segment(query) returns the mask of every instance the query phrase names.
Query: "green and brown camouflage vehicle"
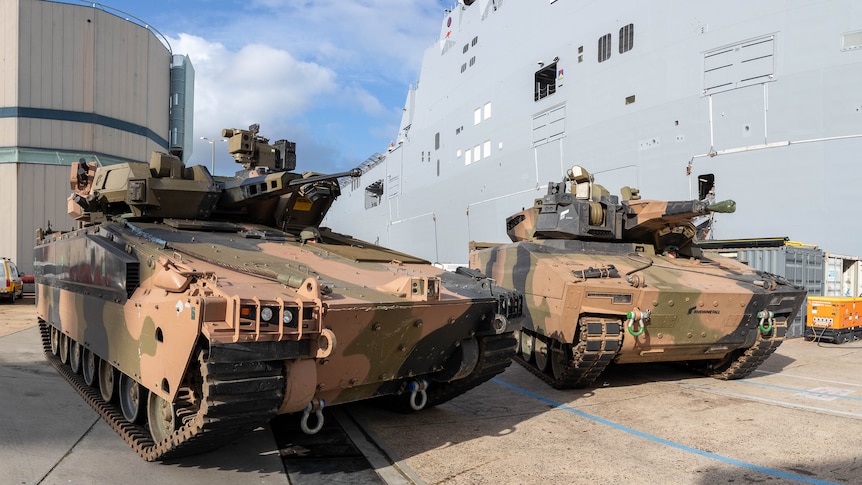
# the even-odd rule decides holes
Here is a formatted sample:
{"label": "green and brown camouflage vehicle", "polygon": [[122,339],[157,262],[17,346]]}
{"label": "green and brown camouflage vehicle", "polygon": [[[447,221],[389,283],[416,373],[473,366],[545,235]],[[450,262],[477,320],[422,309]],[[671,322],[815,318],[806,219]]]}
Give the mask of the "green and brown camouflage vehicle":
{"label": "green and brown camouflage vehicle", "polygon": [[36,251],[37,312],[47,357],[88,402],[146,460],[161,460],[210,450],[239,434],[268,422],[276,414],[296,413],[304,432],[313,433],[323,427],[322,407],[382,396],[381,402],[414,411],[450,400],[505,370],[514,354],[523,301],[521,294],[492,285],[488,279],[469,270],[445,272],[422,260],[318,227],[339,191],[337,177],[355,174],[295,174],[295,145],[284,140],[271,144],[253,128],[223,130],[234,158],[246,168],[234,178],[213,178],[204,166],[186,167],[174,156],[156,152],[149,163],[127,163],[103,167],[81,162],[72,167],[70,211],[80,228],[66,233],[39,233]]}
{"label": "green and brown camouflage vehicle", "polygon": [[694,219],[712,212],[734,212],[733,200],[712,204],[706,200],[671,202],[639,199],[636,189],[623,188],[623,202],[592,181],[592,177],[581,167],[574,166],[561,183],[550,182],[546,197],[536,200],[533,207],[507,218],[507,232],[514,244],[490,245],[473,243],[470,266],[492,277],[496,283],[525,293],[527,317],[521,330],[518,361],[556,388],[588,387],[610,363],[685,362],[702,372],[720,379],[737,379],[747,376],[777,348],[803,302],[805,292],[778,276],[760,272],[724,257],[709,258],[692,242],[695,235]]}

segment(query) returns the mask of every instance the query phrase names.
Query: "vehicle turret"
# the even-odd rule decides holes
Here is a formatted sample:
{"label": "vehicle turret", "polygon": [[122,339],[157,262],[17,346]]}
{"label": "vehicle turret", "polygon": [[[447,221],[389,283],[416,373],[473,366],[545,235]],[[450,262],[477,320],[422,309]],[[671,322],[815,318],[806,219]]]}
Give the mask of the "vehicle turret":
{"label": "vehicle turret", "polygon": [[153,152],[149,163],[131,162],[101,167],[94,163],[79,162],[72,167],[71,185],[73,192],[69,199],[69,215],[82,222],[98,222],[109,216],[151,220],[166,219],[203,219],[212,218],[250,221],[278,227],[319,225],[334,200],[340,193],[337,178],[360,175],[358,169],[335,174],[296,173],[295,143],[282,139],[269,146],[267,139],[257,135],[257,125],[252,125],[249,130],[226,129],[221,132],[229,140],[228,151],[245,168],[234,177],[214,178],[205,166],[186,167],[180,159],[167,153]]}
{"label": "vehicle turret", "polygon": [[593,182],[593,177],[583,167],[575,166],[567,172],[563,182],[549,182],[547,195],[540,199],[536,199],[533,207],[509,217],[506,222],[508,235],[513,242],[541,239],[564,239],[608,241],[642,242],[655,245],[657,251],[688,247],[696,233],[694,219],[714,212],[731,213],[735,211],[735,202],[731,200],[714,203],[705,200],[675,201],[641,200],[637,190],[627,187],[622,190],[623,200],[610,194],[605,188]]}
{"label": "vehicle turret", "polygon": [[714,212],[734,212],[734,201],[714,203],[709,190],[700,190],[703,200],[675,201],[643,200],[636,189],[624,187],[621,198],[611,195],[584,169],[575,165],[561,182],[549,182],[547,195],[535,201],[532,207],[506,219],[511,244],[474,244],[470,267],[491,276],[502,286],[524,293],[527,313],[520,335],[520,363],[556,388],[589,387],[610,363],[678,362],[718,379],[738,379],[747,376],[781,344],[805,297],[805,292],[778,276],[756,271],[735,260],[708,257],[692,240]]}

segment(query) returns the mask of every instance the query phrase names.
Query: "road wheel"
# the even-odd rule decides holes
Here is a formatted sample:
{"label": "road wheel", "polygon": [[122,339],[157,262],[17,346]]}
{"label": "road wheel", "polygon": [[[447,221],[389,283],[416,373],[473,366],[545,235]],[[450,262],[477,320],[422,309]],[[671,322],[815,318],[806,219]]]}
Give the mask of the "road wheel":
{"label": "road wheel", "polygon": [[118,371],[108,362],[104,360],[100,360],[98,371],[98,378],[101,395],[105,402],[110,402],[116,398],[117,377]]}

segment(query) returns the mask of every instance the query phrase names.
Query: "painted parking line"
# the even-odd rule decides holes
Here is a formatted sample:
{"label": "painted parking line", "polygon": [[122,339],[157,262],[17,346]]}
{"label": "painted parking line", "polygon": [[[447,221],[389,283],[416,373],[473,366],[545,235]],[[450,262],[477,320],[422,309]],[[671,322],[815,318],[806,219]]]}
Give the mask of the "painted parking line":
{"label": "painted parking line", "polygon": [[862,418],[862,413],[858,413],[805,405],[791,402],[772,399],[763,398],[741,393],[723,390],[707,386],[691,384],[685,382],[680,381],[672,383],[679,386],[721,395],[737,398],[745,400],[761,402],[780,406],[784,407],[835,415],[847,416],[855,418]]}
{"label": "painted parking line", "polygon": [[498,379],[494,377],[492,381],[507,388],[560,409],[593,421],[639,437],[690,453],[776,477],[806,483],[820,485],[836,485],[835,482],[824,481],[801,475],[794,474],[745,462],[713,453],[694,448],[630,428],[554,401],[545,397]]}
{"label": "painted parking line", "polygon": [[827,383],[853,387],[862,387],[862,384],[858,383],[849,382],[843,381],[838,381],[792,374],[784,372],[775,372],[756,369],[753,373],[758,373],[770,375],[779,375],[782,377],[788,377],[798,379],[810,380],[815,381],[821,383]]}
{"label": "painted parking line", "polygon": [[841,399],[856,401],[862,401],[862,397],[852,396],[853,390],[821,386],[813,389],[803,389],[777,385],[753,381],[739,380],[734,383],[777,389],[790,392],[794,392],[796,396],[814,398],[826,401]]}

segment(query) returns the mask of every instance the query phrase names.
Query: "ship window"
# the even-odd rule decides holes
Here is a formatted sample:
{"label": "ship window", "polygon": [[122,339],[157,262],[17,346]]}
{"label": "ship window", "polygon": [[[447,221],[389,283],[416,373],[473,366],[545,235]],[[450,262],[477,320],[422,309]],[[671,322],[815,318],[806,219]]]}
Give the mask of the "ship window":
{"label": "ship window", "polygon": [[856,31],[842,34],[841,43],[841,50],[843,51],[855,49],[862,47],[862,31]]}
{"label": "ship window", "polygon": [[367,209],[378,206],[382,197],[383,193],[383,181],[384,180],[380,179],[369,185],[365,190],[365,208]]}
{"label": "ship window", "polygon": [[472,40],[471,44],[472,46],[476,46],[478,41],[478,37],[474,37]]}
{"label": "ship window", "polygon": [[469,48],[469,44],[465,44],[463,48],[463,53],[466,53],[467,52]]}
{"label": "ship window", "polygon": [[598,62],[603,62],[609,59],[611,55],[611,34],[606,34],[598,39]]}
{"label": "ship window", "polygon": [[481,108],[478,108],[474,110],[474,125],[478,125],[481,122],[482,118],[482,112]]}
{"label": "ship window", "polygon": [[461,73],[464,73],[466,71],[467,65],[465,62],[463,65],[462,63],[461,69]]}
{"label": "ship window", "polygon": [[490,157],[491,153],[491,142],[492,141],[488,140],[484,142],[483,147],[483,158],[487,158]]}
{"label": "ship window", "polygon": [[435,150],[439,150],[440,146],[440,134],[438,131],[435,135]]}
{"label": "ship window", "polygon": [[475,64],[476,58],[475,56],[474,56],[470,58],[469,64],[471,67]]}
{"label": "ship window", "polygon": [[535,83],[534,100],[537,101],[550,95],[555,93],[556,89],[556,62],[536,71],[535,76]]}
{"label": "ship window", "polygon": [[491,116],[491,103],[489,102],[484,105],[483,109],[484,111],[483,115],[485,120],[489,119]]}
{"label": "ship window", "polygon": [[630,51],[633,47],[633,39],[634,33],[633,24],[628,24],[620,29],[619,34],[619,53],[621,54]]}

